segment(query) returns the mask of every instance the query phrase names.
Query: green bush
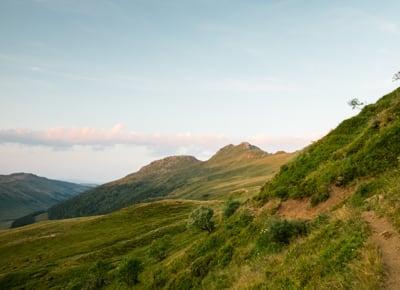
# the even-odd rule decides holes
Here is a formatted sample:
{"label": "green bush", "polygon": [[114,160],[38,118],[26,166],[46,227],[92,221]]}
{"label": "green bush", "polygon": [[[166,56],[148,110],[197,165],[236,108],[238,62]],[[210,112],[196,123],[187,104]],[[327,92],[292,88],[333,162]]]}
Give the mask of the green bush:
{"label": "green bush", "polygon": [[118,273],[119,279],[124,283],[131,287],[132,286],[138,283],[139,283],[139,275],[143,270],[144,269],[142,264],[140,260],[134,258],[132,259],[125,259],[122,263],[122,264],[119,268]]}
{"label": "green bush", "polygon": [[240,202],[235,200],[229,199],[225,204],[224,213],[224,217],[227,218],[228,218],[235,213],[235,212],[240,206]]}
{"label": "green bush", "polygon": [[238,224],[239,226],[243,227],[247,226],[253,221],[254,217],[252,213],[248,210],[244,210],[240,215],[239,217]]}
{"label": "green bush", "polygon": [[102,261],[98,261],[93,266],[89,268],[88,272],[85,278],[85,284],[83,288],[84,289],[98,289],[103,287],[107,284],[108,280],[107,273],[110,268],[108,264],[106,262]]}
{"label": "green bush", "polygon": [[231,244],[228,244],[220,249],[218,257],[218,264],[224,267],[225,266],[227,266],[232,259],[234,248]]}
{"label": "green bush", "polygon": [[292,221],[276,219],[272,219],[269,223],[267,227],[261,231],[261,233],[257,241],[257,246],[261,249],[268,249],[272,251],[277,251],[281,249],[285,245],[289,244],[292,239],[299,236],[307,234],[308,228],[308,224],[303,221]]}
{"label": "green bush", "polygon": [[167,235],[166,235],[161,238],[157,240],[154,240],[150,246],[148,252],[149,256],[157,260],[158,261],[160,261],[166,258],[168,249],[171,247],[171,236]]}
{"label": "green bush", "polygon": [[315,206],[322,202],[326,201],[330,196],[328,192],[324,192],[322,193],[318,193],[311,196],[311,201],[310,199],[311,205],[311,206]]}
{"label": "green bush", "polygon": [[214,210],[208,207],[201,206],[193,211],[189,216],[188,227],[195,227],[199,229],[207,231],[211,233],[214,228],[214,222],[212,218],[213,218]]}
{"label": "green bush", "polygon": [[364,200],[372,195],[381,185],[379,182],[374,181],[372,182],[362,184],[358,187],[356,191],[353,195],[350,200],[350,204],[355,207],[359,207],[363,205]]}
{"label": "green bush", "polygon": [[205,239],[202,240],[198,242],[190,248],[187,255],[188,263],[190,263],[194,260],[198,258],[215,252],[224,242],[224,238],[220,235],[212,234],[214,235],[209,236]]}

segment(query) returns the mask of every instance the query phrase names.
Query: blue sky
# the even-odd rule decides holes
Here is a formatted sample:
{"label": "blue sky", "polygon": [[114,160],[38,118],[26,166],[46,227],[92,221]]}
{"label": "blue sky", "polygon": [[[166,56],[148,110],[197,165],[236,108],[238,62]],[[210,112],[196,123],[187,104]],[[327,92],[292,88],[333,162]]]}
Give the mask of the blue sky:
{"label": "blue sky", "polygon": [[222,145],[247,140],[268,151],[299,149],[335,127],[339,122],[355,113],[345,103],[354,96],[371,103],[396,87],[390,78],[399,68],[400,36],[400,1],[318,1],[204,0],[200,1],[110,0],[1,0],[0,8],[0,173],[27,171],[55,178],[102,182],[128,174],[153,159],[174,154],[193,154],[204,160]]}

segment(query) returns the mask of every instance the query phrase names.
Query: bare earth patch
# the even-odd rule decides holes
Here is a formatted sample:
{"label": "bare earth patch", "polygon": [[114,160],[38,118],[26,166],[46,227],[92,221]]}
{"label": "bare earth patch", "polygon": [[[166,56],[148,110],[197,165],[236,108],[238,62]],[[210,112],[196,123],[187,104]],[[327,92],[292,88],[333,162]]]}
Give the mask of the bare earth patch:
{"label": "bare earth patch", "polygon": [[278,213],[281,217],[288,219],[310,219],[314,218],[320,214],[330,211],[334,207],[338,204],[343,201],[353,192],[354,188],[349,188],[345,189],[337,187],[332,187],[329,199],[313,207],[312,207],[310,202],[310,198],[296,199],[292,199],[282,202],[279,208]]}
{"label": "bare earth patch", "polygon": [[371,228],[373,232],[372,237],[373,242],[378,246],[381,252],[382,258],[386,273],[385,282],[385,289],[393,290],[400,289],[400,235],[394,228],[389,221],[376,215],[374,212],[371,211],[362,213],[363,218],[369,223]]}

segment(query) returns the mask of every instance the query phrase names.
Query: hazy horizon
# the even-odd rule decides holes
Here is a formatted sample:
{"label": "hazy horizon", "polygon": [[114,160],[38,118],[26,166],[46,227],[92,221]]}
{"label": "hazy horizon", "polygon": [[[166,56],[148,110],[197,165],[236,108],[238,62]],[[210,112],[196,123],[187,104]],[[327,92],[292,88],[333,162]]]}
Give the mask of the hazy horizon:
{"label": "hazy horizon", "polygon": [[205,160],[223,145],[247,141],[269,152],[298,150],[327,133],[345,119],[357,113],[345,103],[354,96],[370,104],[396,88],[391,76],[398,70],[396,61],[400,47],[400,22],[397,16],[400,6],[399,1],[388,1],[383,5],[375,1],[337,1],[326,3],[319,1],[202,1],[151,1],[5,0],[0,3],[0,32],[3,40],[0,45],[0,173],[29,172],[50,178],[100,183],[119,178],[138,169],[151,161],[171,155],[186,154]]}

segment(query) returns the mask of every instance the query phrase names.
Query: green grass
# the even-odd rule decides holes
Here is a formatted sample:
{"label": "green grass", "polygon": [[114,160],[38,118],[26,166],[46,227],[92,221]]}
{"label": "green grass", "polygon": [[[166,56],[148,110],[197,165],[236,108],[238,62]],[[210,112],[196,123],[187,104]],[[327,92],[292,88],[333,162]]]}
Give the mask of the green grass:
{"label": "green grass", "polygon": [[366,106],[360,114],[343,122],[325,137],[305,149],[297,158],[282,167],[280,172],[269,182],[265,184],[258,198],[266,201],[269,197],[294,198],[299,198],[311,195],[314,205],[329,198],[330,189],[333,185],[340,186],[346,186],[358,179],[376,177],[387,171],[391,171],[398,166],[400,158],[400,89],[399,89],[385,96],[375,104]]}
{"label": "green grass", "polygon": [[[139,282],[132,287],[136,289],[216,289],[236,287],[243,289],[312,289],[319,285],[324,289],[347,289],[357,284],[362,289],[373,289],[366,287],[381,280],[381,269],[377,252],[366,243],[369,232],[354,210],[348,220],[340,220],[333,217],[323,216],[309,222],[281,220],[272,214],[254,215],[250,203],[245,203],[229,217],[223,217],[224,204],[219,202],[182,201],[170,200],[133,206],[108,215],[57,221],[47,221],[21,228],[0,232],[0,289],[17,289],[23,287],[31,289],[53,288],[58,289],[128,289],[122,277],[130,277],[124,266],[131,259],[140,261]],[[187,227],[188,215],[201,205],[214,207],[216,228],[212,233]],[[272,250],[259,244],[260,239],[265,243],[275,243],[280,245]],[[271,230],[271,235],[265,236],[265,229]]]}
{"label": "green grass", "polygon": [[137,256],[142,258],[145,265],[154,263],[148,255],[147,249],[153,239],[157,239],[169,233],[172,238],[171,242],[173,246],[169,251],[169,255],[191,243],[202,233],[194,233],[186,231],[186,219],[190,212],[196,207],[198,203],[187,201],[167,201],[141,205],[122,210],[110,215],[59,221],[49,221],[29,226],[24,228],[0,232],[0,288],[5,289],[12,287],[44,288],[59,287],[79,287],[90,269],[99,261],[105,262],[110,268],[111,274],[118,266],[120,261],[127,256]]}
{"label": "green grass", "polygon": [[400,178],[400,166],[395,169],[384,174],[376,178],[364,181],[360,183],[356,191],[350,199],[349,204],[354,207],[364,210],[368,210],[372,209],[389,219],[396,228],[400,231],[400,186],[399,182]]}

